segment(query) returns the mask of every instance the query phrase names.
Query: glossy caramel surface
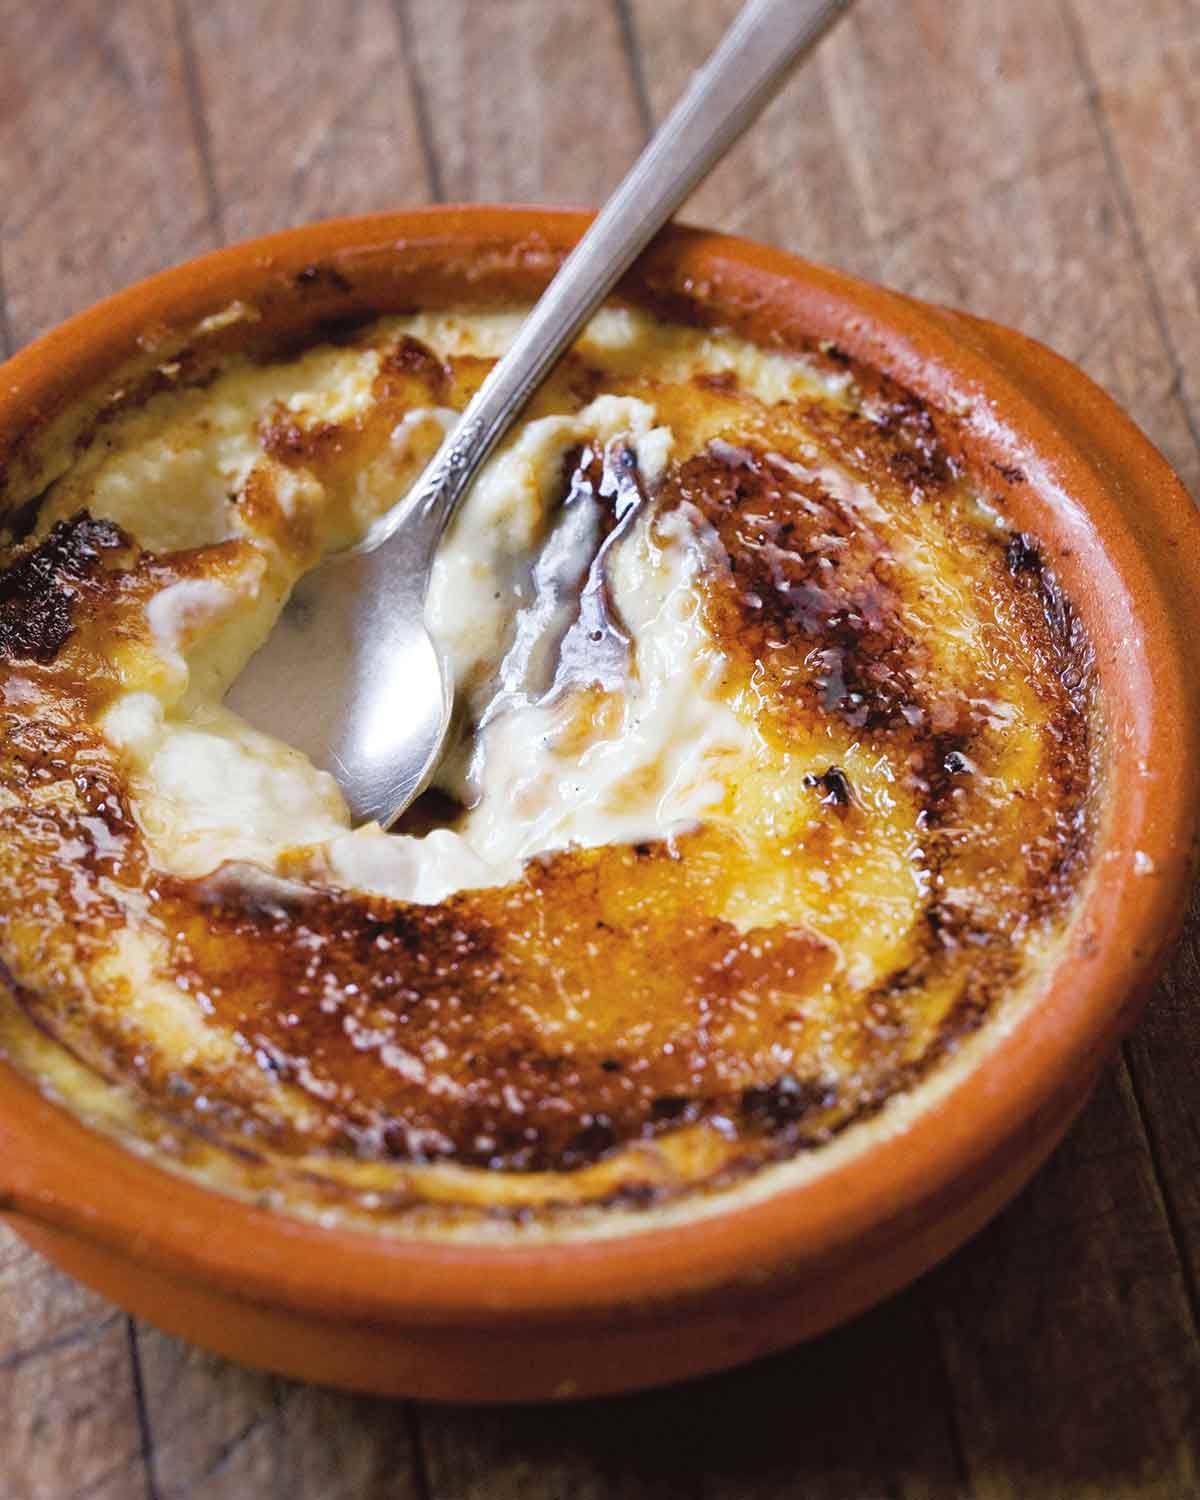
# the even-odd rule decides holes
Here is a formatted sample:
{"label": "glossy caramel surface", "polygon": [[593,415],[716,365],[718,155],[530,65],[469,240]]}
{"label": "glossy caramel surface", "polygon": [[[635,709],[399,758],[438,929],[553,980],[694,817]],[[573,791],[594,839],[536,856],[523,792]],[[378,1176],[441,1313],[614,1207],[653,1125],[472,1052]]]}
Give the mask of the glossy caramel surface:
{"label": "glossy caramel surface", "polygon": [[[987,476],[966,471],[950,419],[828,348],[803,357],[805,379],[781,396],[705,344],[583,342],[539,396],[531,416],[578,412],[602,393],[644,400],[675,441],[655,482],[637,476],[653,528],[680,512],[706,545],[702,621],[725,666],[720,690],[755,750],[730,770],[712,815],[671,838],[557,849],[531,860],[517,879],[418,905],[332,883],[299,846],[268,871],[235,860],[194,876],[164,868],[149,844],[127,762],[101,727],[115,700],[159,671],[146,621],[149,601],[172,582],[235,579],[257,558],[252,536],[270,537],[281,561],[275,587],[353,529],[346,495],[409,412],[462,407],[488,369],[485,356],[440,351],[407,330],[353,334],[348,346],[377,352],[369,399],[337,421],[272,404],[254,415],[253,440],[263,456],[233,497],[253,533],[188,546],[148,545],[113,520],[89,514],[86,463],[51,485],[11,540],[0,578],[0,954],[13,982],[0,1024],[5,1050],[101,1127],[146,1143],[175,1167],[288,1208],[397,1227],[521,1226],[714,1195],[760,1170],[822,1148],[914,1087],[1037,977],[1088,863],[1095,716],[1087,644],[1033,537],[1009,532],[990,504]],[[574,681],[572,730],[581,754],[621,716],[620,690],[598,669],[593,683]],[[280,468],[313,477],[332,498],[316,519],[288,514],[277,477]],[[596,453],[579,447],[562,463],[558,498],[606,486]],[[405,831],[416,834],[463,819],[457,803],[429,801]],[[87,437],[92,446],[122,432],[117,418]]]}

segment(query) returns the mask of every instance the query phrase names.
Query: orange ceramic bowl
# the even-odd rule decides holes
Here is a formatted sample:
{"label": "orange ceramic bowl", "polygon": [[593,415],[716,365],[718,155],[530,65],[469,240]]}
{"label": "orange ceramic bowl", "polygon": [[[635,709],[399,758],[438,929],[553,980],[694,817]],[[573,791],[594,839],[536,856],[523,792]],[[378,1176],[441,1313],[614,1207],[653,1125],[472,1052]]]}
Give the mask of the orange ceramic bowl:
{"label": "orange ceramic bowl", "polygon": [[[1200,790],[1200,719],[1190,658],[1200,637],[1200,520],[1164,460],[1103,393],[1068,363],[1014,332],[867,285],[756,244],[691,229],[664,235],[627,285],[671,315],[699,318],[781,348],[827,339],[958,417],[968,453],[994,477],[1013,525],[1036,533],[1091,636],[1108,731],[1096,863],[1062,955],[1037,998],[967,1071],[893,1132],[806,1180],[704,1217],[606,1238],[520,1247],[437,1243],[320,1227],[213,1194],[92,1133],[12,1071],[0,1067],[0,1206],[21,1236],[72,1274],[157,1324],[235,1359],[300,1377],[381,1392],[462,1400],[531,1399],[619,1391],[729,1366],[817,1333],[894,1291],[960,1244],[1018,1191],[1063,1134],[1138,1007],[1182,916],[1193,861]],[[254,336],[272,340],[373,311],[535,296],[588,222],[581,213],[465,206],[321,223],[227,249],[157,276],[76,317],[13,358],[0,379],[0,463],[16,464],[56,415],[141,355],[150,360],[236,300],[257,309]],[[210,322],[205,340],[235,337]]]}

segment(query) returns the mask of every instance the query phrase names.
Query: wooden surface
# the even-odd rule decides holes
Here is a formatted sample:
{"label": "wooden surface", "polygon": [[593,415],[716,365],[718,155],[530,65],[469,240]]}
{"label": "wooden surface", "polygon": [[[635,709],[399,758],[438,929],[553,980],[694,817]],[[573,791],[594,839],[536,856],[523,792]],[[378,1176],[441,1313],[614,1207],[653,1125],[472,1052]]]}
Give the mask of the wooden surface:
{"label": "wooden surface", "polygon": [[[796,1352],[684,1388],[571,1408],[473,1411],[349,1398],[242,1371],[135,1322],[51,1270],[0,1227],[0,1495],[6,1500],[242,1500],[510,1500],[676,1500],[1021,1500],[1200,1496],[1200,910],[1145,1018],[1064,1146],[1023,1197],[972,1245],[889,1305]],[[318,216],[448,197],[594,202],[602,198],[735,10],[733,0],[0,0],[0,338],[12,349],[103,293],[213,244]],[[1126,406],[1200,495],[1200,4],[1189,0],[865,0],[696,198],[688,216],[784,245],[872,278],[1014,324],[1079,362]]]}

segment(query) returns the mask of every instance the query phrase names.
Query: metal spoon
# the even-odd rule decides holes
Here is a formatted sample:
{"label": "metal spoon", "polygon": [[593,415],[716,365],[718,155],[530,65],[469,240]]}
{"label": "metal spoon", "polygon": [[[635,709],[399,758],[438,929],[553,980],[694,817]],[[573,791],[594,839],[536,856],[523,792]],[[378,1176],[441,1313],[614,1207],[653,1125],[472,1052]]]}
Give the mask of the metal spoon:
{"label": "metal spoon", "polygon": [[444,663],[423,622],[432,559],[447,525],[468,486],[530,397],[616,282],[675,210],[759,114],[790,71],[848,6],[851,0],[751,0],[536,304],[507,354],[498,362],[412,490],[357,548],[331,557],[298,582],[274,631],[233,685],[226,702],[250,722],[295,746],[337,777],[354,820],[390,826],[427,784],[444,752],[454,696]]}

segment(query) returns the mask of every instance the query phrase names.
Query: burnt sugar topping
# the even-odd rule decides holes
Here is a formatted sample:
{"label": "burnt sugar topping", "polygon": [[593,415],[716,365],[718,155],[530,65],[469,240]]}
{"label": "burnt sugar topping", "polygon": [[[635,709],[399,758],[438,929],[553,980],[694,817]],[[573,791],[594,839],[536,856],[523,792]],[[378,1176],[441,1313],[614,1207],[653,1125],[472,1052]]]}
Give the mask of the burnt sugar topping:
{"label": "burnt sugar topping", "polygon": [[843,357],[787,355],[614,307],[598,316],[475,487],[439,558],[428,619],[454,670],[464,711],[461,738],[432,791],[394,834],[351,827],[332,779],[221,707],[224,691],[320,552],[354,539],[413,480],[512,333],[517,313],[424,312],[271,361],[233,357],[216,373],[123,410],[44,484],[29,531],[0,560],[0,1049],[93,1124],[218,1188],[341,1222],[432,1234],[567,1232],[737,1192],[751,1178],[813,1161],[928,1082],[1031,987],[1062,934],[1089,862],[1097,722],[1087,641],[1032,536],[1008,528],[942,415]]}

